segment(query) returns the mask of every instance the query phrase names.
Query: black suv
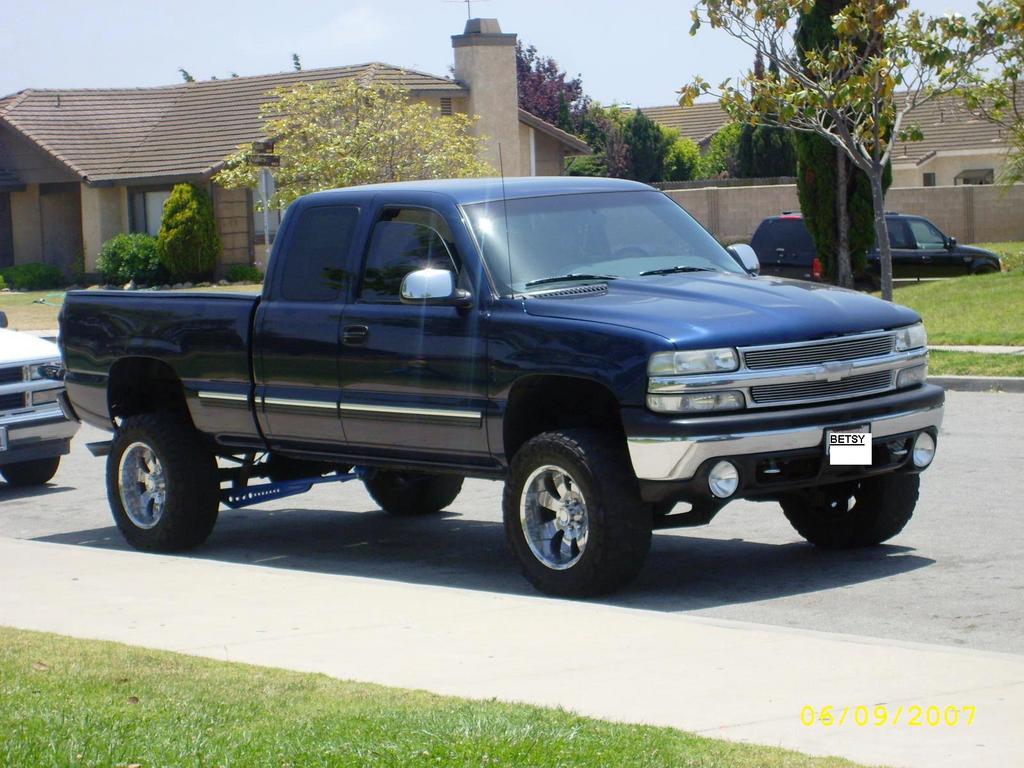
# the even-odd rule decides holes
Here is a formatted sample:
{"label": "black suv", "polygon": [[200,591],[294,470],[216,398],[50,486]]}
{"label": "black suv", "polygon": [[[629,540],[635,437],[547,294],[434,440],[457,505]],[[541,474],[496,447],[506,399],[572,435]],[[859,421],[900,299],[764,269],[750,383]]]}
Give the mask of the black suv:
{"label": "black suv", "polygon": [[[889,212],[886,216],[893,257],[894,278],[945,277],[996,272],[1002,270],[998,255],[983,249],[958,244],[954,238],[947,236],[925,217]],[[821,264],[816,256],[814,242],[799,212],[785,212],[780,215],[767,218],[758,227],[750,243],[760,260],[762,274],[805,280],[820,280],[822,276]],[[867,254],[867,270],[861,281],[867,287],[877,287],[880,273],[879,253],[877,247]]]}

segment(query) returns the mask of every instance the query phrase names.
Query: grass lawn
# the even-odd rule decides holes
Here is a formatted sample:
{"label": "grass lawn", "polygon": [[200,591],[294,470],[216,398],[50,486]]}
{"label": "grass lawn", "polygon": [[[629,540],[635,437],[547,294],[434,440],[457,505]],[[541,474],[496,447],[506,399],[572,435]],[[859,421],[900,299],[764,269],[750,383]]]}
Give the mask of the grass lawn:
{"label": "grass lawn", "polygon": [[813,758],[779,748],[734,744],[669,729],[607,723],[556,710],[493,702],[475,702],[412,691],[339,681],[328,677],[219,662],[113,644],[0,628],[0,764],[14,766],[269,766],[303,768],[330,766],[655,766],[718,768],[800,766],[835,767],[856,765],[838,758]]}
{"label": "grass lawn", "polygon": [[1024,355],[990,354],[980,354],[969,352],[962,352],[931,350],[929,361],[929,374],[934,376],[941,375],[966,375],[1012,377],[1024,377]]}
{"label": "grass lawn", "polygon": [[[57,314],[63,301],[63,292],[58,290],[26,292],[0,292],[0,310],[7,314],[10,328],[17,330],[49,330],[57,328]],[[225,286],[216,286],[192,289],[198,291],[214,291],[257,292],[262,290],[262,285],[237,283]]]}
{"label": "grass lawn", "polygon": [[895,293],[895,301],[913,308],[920,313],[926,325],[930,344],[943,345],[1024,345],[1024,269],[1014,272],[964,277],[901,287]]}
{"label": "grass lawn", "polygon": [[978,247],[993,251],[1001,257],[1004,271],[1020,270],[1024,269],[1024,241],[1015,241],[1013,242],[1000,242],[980,243],[974,244]]}

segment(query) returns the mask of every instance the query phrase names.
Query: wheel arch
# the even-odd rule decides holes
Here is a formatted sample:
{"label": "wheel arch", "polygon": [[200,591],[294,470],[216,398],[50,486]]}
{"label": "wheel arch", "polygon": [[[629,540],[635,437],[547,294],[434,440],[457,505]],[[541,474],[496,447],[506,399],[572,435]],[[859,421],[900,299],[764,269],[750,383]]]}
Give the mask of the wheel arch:
{"label": "wheel arch", "polygon": [[515,382],[509,392],[503,419],[503,449],[506,460],[510,461],[520,447],[534,436],[554,429],[590,428],[608,432],[625,440],[625,433],[621,416],[619,400],[608,386],[592,379],[561,374],[538,374],[524,377]]}
{"label": "wheel arch", "polygon": [[138,356],[119,359],[111,368],[107,384],[107,397],[109,414],[112,420],[129,416],[150,413],[169,412],[185,416],[192,425],[186,401],[184,385],[175,370],[166,362],[158,359]]}

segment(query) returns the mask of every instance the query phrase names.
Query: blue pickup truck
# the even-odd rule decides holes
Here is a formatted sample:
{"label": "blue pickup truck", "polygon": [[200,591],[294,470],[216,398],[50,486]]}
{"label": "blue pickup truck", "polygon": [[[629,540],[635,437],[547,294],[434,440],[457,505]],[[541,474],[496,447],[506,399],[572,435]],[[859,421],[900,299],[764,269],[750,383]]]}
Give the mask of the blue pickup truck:
{"label": "blue pickup truck", "polygon": [[917,314],[904,307],[824,285],[757,276],[757,260],[745,245],[727,250],[670,198],[646,185],[610,179],[532,178],[436,181],[360,187],[310,194],[289,207],[273,252],[262,295],[94,291],[69,293],[60,318],[69,414],[113,432],[113,439],[90,447],[107,458],[106,481],[114,520],[132,546],[169,552],[197,546],[212,532],[221,504],[236,507],[307,490],[315,484],[360,479],[380,508],[397,515],[434,514],[454,501],[466,476],[504,480],[504,532],[526,578],[542,591],[571,597],[609,593],[641,571],[655,529],[706,524],[733,499],[775,501],[802,537],[826,549],[875,545],[896,535],[912,516],[921,472],[934,456],[945,394],[927,381],[926,335]]}

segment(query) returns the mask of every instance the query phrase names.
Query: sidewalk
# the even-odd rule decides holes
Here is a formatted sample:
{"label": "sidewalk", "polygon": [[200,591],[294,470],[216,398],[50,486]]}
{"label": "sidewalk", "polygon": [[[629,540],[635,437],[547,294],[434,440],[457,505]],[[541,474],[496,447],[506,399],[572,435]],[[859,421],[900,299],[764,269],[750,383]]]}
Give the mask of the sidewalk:
{"label": "sidewalk", "polygon": [[[180,558],[0,538],[0,624],[131,644],[474,698],[495,698],[562,707],[606,719],[671,726],[716,737],[788,747],[815,754],[838,754],[864,763],[904,766],[1024,765],[1024,735],[1018,723],[1024,707],[1024,657],[719,621],[608,606]],[[800,725],[802,707],[851,706],[878,706],[976,706],[974,725],[953,727],[830,727]]]}

